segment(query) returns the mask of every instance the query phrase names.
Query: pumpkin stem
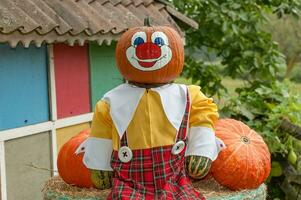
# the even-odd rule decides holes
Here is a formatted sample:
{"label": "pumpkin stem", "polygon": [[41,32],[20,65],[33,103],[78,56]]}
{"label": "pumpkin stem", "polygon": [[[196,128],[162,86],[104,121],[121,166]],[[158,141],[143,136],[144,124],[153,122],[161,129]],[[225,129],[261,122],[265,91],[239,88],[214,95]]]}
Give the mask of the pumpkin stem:
{"label": "pumpkin stem", "polygon": [[144,26],[145,26],[151,27],[151,23],[150,25],[151,22],[151,20],[150,16],[147,16],[144,20]]}
{"label": "pumpkin stem", "polygon": [[250,139],[248,137],[244,136],[242,136],[241,139],[242,142],[246,144],[249,144],[250,143]]}

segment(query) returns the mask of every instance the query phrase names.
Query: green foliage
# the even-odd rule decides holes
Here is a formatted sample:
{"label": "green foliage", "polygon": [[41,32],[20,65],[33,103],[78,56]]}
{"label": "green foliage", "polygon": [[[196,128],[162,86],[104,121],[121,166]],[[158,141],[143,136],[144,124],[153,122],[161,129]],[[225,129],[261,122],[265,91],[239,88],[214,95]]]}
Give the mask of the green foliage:
{"label": "green foliage", "polygon": [[[186,33],[187,48],[188,54],[186,54],[188,58],[193,56],[191,52],[193,52],[205,46],[209,52],[214,53],[219,59],[221,63],[225,67],[223,71],[223,75],[227,75],[233,78],[242,78],[251,81],[254,79],[260,80],[265,79],[274,80],[277,72],[285,63],[283,55],[278,51],[276,43],[272,41],[271,35],[261,29],[261,25],[267,19],[263,11],[270,9],[272,5],[276,5],[275,1],[268,1],[264,3],[251,0],[238,2],[234,0],[220,1],[194,0],[185,1],[179,0],[174,0],[173,2],[179,10],[185,13],[199,23],[200,27],[197,31],[189,29]],[[195,68],[207,68],[206,64],[200,62],[186,69],[188,75],[194,73]],[[216,90],[217,85],[213,79],[204,89],[207,90]],[[274,9],[276,10],[281,8],[287,10],[288,6],[283,3]],[[206,79],[205,74],[198,74],[200,80]],[[213,73],[218,73],[217,68],[211,68]]]}
{"label": "green foliage", "polygon": [[[289,14],[299,16],[301,4],[300,0],[247,0],[243,1],[229,0],[185,0],[170,0],[178,10],[184,13],[199,23],[199,30],[186,29],[186,65],[183,75],[194,83],[199,84],[207,95],[217,95],[222,98],[224,103],[220,113],[225,117],[230,117],[238,119],[246,123],[262,135],[267,143],[272,154],[273,164],[273,173],[269,180],[273,185],[270,190],[269,198],[278,197],[283,200],[283,193],[280,188],[283,181],[287,179],[287,175],[283,167],[283,161],[294,169],[296,173],[301,173],[301,143],[290,136],[280,128],[281,118],[288,117],[293,123],[301,125],[301,96],[293,92],[291,84],[287,81],[279,82],[279,73],[286,67],[285,56],[279,51],[277,43],[273,41],[272,34],[263,28],[269,23],[267,15],[276,14],[277,18]],[[246,84],[236,90],[237,95],[229,97],[221,80],[226,76],[243,79]]]}
{"label": "green foliage", "polygon": [[222,94],[222,90],[224,91],[227,89],[222,85],[221,81],[221,77],[216,69],[218,65],[211,63],[206,63],[202,61],[197,61],[194,59],[190,57],[186,57],[185,64],[184,68],[185,68],[183,75],[190,78],[192,82],[193,83],[197,83],[201,86],[203,93],[204,91],[207,95],[212,96],[216,94],[216,92],[219,96]]}
{"label": "green foliage", "polygon": [[300,62],[295,64],[295,66],[291,71],[290,75],[289,73],[289,78],[293,81],[297,83],[301,83],[301,60]]}
{"label": "green foliage", "polygon": [[293,87],[289,81],[281,82],[276,81],[271,84],[265,85],[258,82],[246,88],[241,88],[237,89],[238,97],[227,98],[225,105],[220,109],[224,117],[232,117],[243,121],[262,135],[267,143],[271,152],[275,156],[280,153],[283,157],[288,156],[289,152],[293,149],[292,140],[295,140],[279,128],[283,117],[288,117],[293,124],[301,125],[301,95],[297,94],[291,89]]}
{"label": "green foliage", "polygon": [[[273,15],[269,15],[270,23],[265,26],[264,25],[264,29],[272,33],[272,36],[275,41],[279,44],[279,48],[281,52],[285,55],[286,59],[287,66],[285,76],[287,77],[291,77],[295,75],[293,73],[292,75],[292,71],[296,66],[301,67],[297,64],[301,62],[301,34],[300,30],[301,26],[301,22],[298,18],[291,16],[285,16],[280,19]],[[300,80],[301,82],[301,77]]]}
{"label": "green foliage", "polygon": [[[283,180],[292,176],[292,174],[300,178],[301,170],[301,142],[282,130],[280,125],[283,117],[287,117],[292,122],[297,125],[301,126],[301,94],[297,93],[292,90],[292,85],[289,81],[281,82],[276,81],[269,85],[256,85],[255,83],[247,88],[237,88],[238,96],[227,99],[225,104],[221,110],[224,117],[229,117],[239,119],[261,134],[268,145],[271,153],[273,162],[269,185],[269,198],[272,199],[276,196],[283,200],[283,192],[288,192],[287,187],[291,187],[293,185],[289,185],[284,188],[280,189],[283,184]],[[301,184],[297,184],[298,190],[301,188]],[[288,166],[291,168],[289,174],[287,171]]]}

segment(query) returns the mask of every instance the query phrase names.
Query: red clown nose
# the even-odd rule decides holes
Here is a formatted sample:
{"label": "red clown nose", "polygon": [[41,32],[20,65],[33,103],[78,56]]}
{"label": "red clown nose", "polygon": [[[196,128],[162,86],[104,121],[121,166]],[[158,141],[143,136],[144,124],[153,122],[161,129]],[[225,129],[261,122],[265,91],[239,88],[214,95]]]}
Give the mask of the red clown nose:
{"label": "red clown nose", "polygon": [[[156,59],[160,58],[161,54],[161,49],[158,45],[149,42],[141,44],[136,47],[136,54],[137,58],[141,60],[152,59]],[[152,62],[146,61],[139,61],[139,64],[143,67],[148,68],[153,66],[156,62],[157,61],[150,61]]]}
{"label": "red clown nose", "polygon": [[139,59],[143,60],[148,59],[156,59],[160,57],[161,55],[161,48],[157,45],[153,43],[149,42],[145,43],[144,43],[137,46],[136,51],[136,55]]}

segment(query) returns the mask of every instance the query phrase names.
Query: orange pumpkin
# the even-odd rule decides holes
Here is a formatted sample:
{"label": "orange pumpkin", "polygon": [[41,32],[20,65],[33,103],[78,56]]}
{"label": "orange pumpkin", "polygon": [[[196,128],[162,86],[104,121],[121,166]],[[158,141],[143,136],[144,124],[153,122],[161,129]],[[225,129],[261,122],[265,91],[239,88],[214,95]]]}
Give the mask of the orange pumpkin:
{"label": "orange pumpkin", "polygon": [[270,173],[271,167],[270,153],[267,146],[260,135],[243,123],[233,119],[221,119],[216,124],[216,136],[223,140],[226,146],[224,150],[220,152],[218,158],[213,162],[211,171],[214,178],[221,184],[233,190],[244,189],[249,189],[256,188],[266,180]]}
{"label": "orange pumpkin", "polygon": [[66,143],[63,145],[59,152],[57,161],[57,165],[59,174],[64,181],[69,184],[71,184],[80,187],[86,187],[88,188],[93,187],[90,177],[91,176],[90,172],[85,166],[82,161],[83,157],[83,153],[76,155],[75,151],[83,141],[89,137],[90,131],[89,129],[88,129],[81,132],[77,135],[72,138]]}
{"label": "orange pumpkin", "polygon": [[184,62],[184,52],[183,41],[177,32],[170,27],[164,26],[145,26],[143,27],[138,27],[130,29],[122,35],[117,44],[116,51],[116,59],[119,70],[126,80],[137,83],[156,84],[166,83],[170,82],[179,76],[183,68]]}

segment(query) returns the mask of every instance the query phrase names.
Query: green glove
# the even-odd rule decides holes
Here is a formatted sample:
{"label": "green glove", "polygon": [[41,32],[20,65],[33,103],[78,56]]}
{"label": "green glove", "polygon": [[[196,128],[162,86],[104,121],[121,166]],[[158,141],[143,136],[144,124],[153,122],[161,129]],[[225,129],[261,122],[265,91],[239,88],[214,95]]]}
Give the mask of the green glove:
{"label": "green glove", "polygon": [[188,156],[186,157],[185,158],[185,165],[186,171],[191,178],[196,179],[201,179],[205,177],[208,173],[211,167],[212,162],[209,158],[201,156]]}
{"label": "green glove", "polygon": [[106,171],[96,170],[90,169],[91,176],[91,180],[95,187],[102,190],[111,188],[112,184],[112,182],[111,184],[113,172],[111,171]]}

